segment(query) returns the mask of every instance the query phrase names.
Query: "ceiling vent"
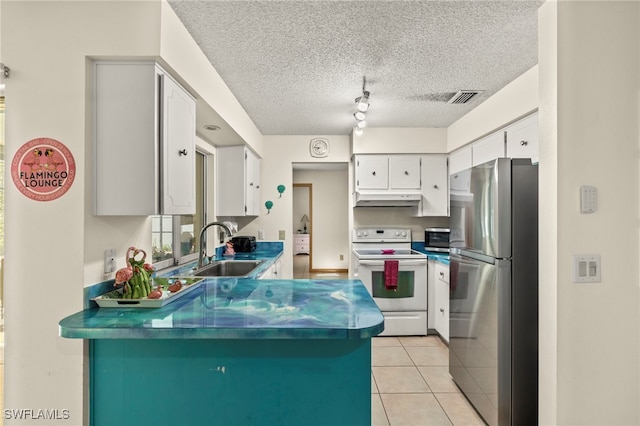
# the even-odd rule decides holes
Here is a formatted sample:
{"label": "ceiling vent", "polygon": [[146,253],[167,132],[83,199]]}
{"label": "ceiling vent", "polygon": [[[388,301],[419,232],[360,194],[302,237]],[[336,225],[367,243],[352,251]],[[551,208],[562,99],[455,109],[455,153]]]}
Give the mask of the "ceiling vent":
{"label": "ceiling vent", "polygon": [[447,103],[452,104],[463,104],[468,102],[475,96],[483,92],[479,90],[461,90],[454,95]]}

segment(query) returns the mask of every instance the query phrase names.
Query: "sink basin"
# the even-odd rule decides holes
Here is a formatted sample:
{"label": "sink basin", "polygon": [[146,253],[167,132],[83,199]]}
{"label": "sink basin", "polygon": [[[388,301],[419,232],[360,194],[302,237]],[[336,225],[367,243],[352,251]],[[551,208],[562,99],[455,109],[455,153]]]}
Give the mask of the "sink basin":
{"label": "sink basin", "polygon": [[224,261],[219,261],[203,267],[193,273],[196,276],[209,276],[242,277],[250,275],[250,273],[263,263],[263,260],[228,260]]}

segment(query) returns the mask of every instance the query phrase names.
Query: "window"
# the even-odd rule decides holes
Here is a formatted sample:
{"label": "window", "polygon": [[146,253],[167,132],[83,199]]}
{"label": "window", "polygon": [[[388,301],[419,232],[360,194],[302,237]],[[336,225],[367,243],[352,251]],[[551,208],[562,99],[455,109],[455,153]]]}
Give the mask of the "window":
{"label": "window", "polygon": [[196,215],[156,215],[151,217],[152,223],[152,256],[154,267],[160,269],[192,261],[198,258],[199,244],[199,232],[205,224],[206,188],[206,155],[197,151],[195,168],[196,178]]}

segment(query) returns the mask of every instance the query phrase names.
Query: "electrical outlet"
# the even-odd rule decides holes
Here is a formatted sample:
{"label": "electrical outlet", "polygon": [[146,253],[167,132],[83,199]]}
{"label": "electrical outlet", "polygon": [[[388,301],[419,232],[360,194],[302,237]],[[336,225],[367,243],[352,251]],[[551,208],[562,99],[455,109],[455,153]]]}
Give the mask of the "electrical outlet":
{"label": "electrical outlet", "polygon": [[264,240],[264,230],[258,230],[258,240]]}
{"label": "electrical outlet", "polygon": [[279,230],[279,240],[285,240],[285,230]]}
{"label": "electrical outlet", "polygon": [[104,254],[104,274],[107,275],[113,273],[116,269],[116,262],[115,258],[116,254],[116,250],[114,249],[105,249]]}
{"label": "electrical outlet", "polygon": [[344,255],[342,254],[340,254],[339,259],[341,261],[345,260],[344,259]]}

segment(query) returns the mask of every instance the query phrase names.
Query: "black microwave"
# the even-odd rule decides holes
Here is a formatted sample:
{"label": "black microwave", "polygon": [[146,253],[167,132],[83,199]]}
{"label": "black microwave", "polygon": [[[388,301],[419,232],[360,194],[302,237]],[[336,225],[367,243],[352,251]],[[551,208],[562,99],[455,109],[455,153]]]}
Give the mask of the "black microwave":
{"label": "black microwave", "polygon": [[429,251],[440,252],[449,252],[450,242],[449,237],[450,233],[450,229],[446,228],[425,228],[425,250]]}

